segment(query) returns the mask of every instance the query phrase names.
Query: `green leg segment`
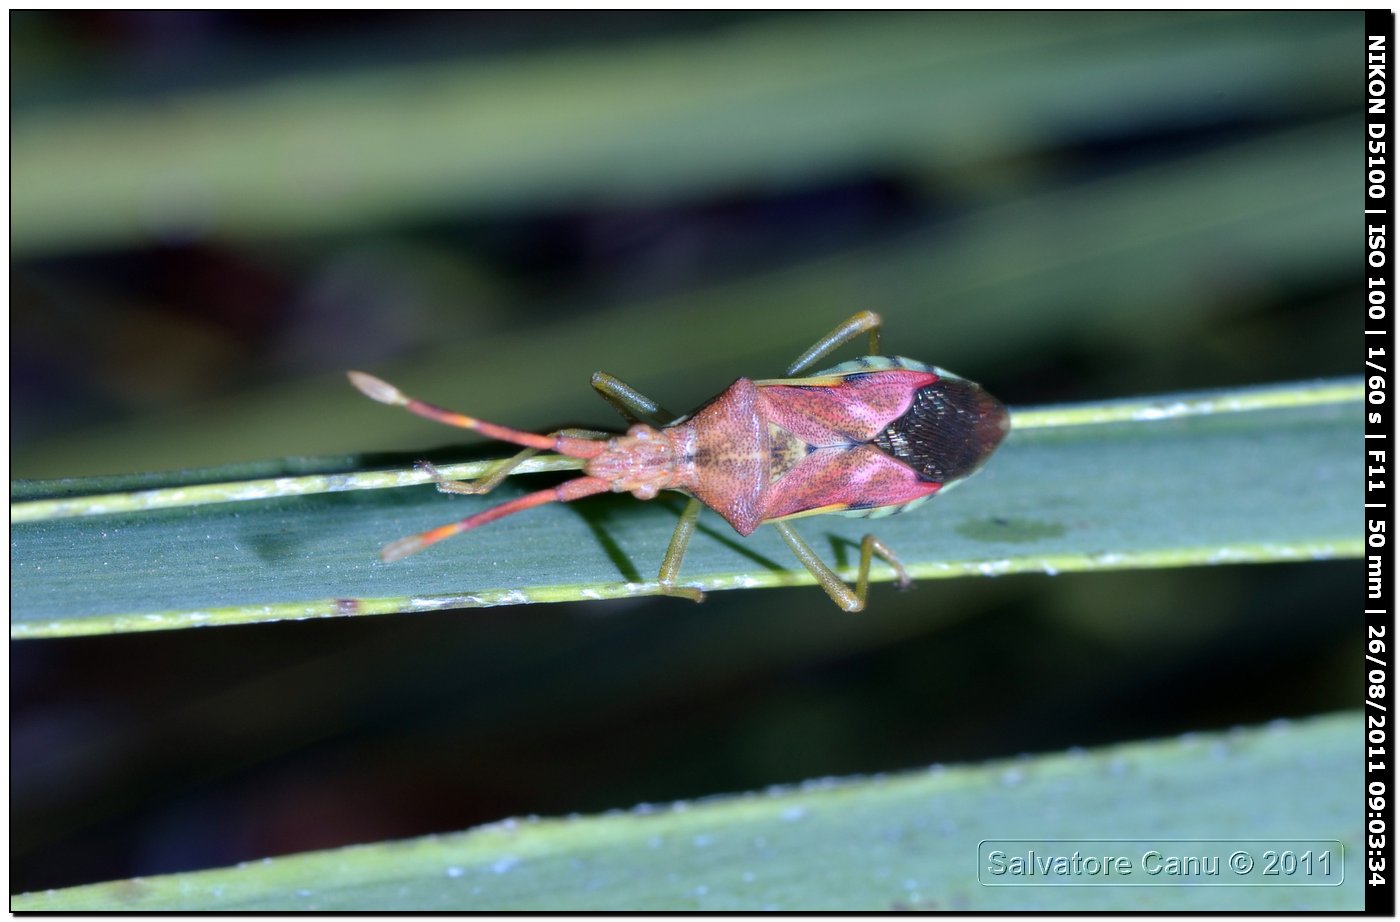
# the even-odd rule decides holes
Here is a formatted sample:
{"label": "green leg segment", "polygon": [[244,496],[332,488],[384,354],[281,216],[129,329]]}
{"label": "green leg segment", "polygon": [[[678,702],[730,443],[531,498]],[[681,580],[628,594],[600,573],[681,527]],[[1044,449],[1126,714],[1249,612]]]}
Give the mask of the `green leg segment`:
{"label": "green leg segment", "polygon": [[612,375],[600,371],[593,374],[591,384],[609,404],[628,420],[644,422],[657,427],[664,427],[678,418],[676,414],[671,413],[629,385]]}
{"label": "green leg segment", "polygon": [[[492,491],[526,460],[538,452],[536,448],[526,448],[514,456],[503,461],[482,478],[473,481],[451,480],[444,477],[431,462],[419,461],[416,466],[430,475],[435,482],[440,492],[473,495],[483,495]],[[570,428],[552,434],[576,438],[599,439],[611,438],[614,434],[593,430]]]}
{"label": "green leg segment", "polygon": [[876,355],[879,351],[879,337],[882,320],[879,315],[869,311],[862,311],[852,316],[821,339],[799,357],[787,370],[787,376],[792,377],[811,369],[816,363],[835,350],[856,338],[863,333],[869,332],[869,355]]}
{"label": "green leg segment", "polygon": [[[683,557],[696,527],[702,504],[696,498],[691,498],[681,516],[664,556],[658,577],[661,594],[687,598],[697,602],[703,600],[704,594],[700,589],[677,585]],[[592,385],[604,398],[627,419],[662,427],[675,420],[676,416],[619,379],[603,372],[593,374]]]}
{"label": "green leg segment", "polygon": [[813,551],[788,522],[776,521],[772,523],[797,558],[812,574],[835,603],[845,611],[858,613],[865,607],[868,590],[869,574],[872,555],[877,554],[894,568],[901,588],[906,588],[911,582],[904,568],[890,549],[873,535],[863,537],[856,586],[854,591]]}

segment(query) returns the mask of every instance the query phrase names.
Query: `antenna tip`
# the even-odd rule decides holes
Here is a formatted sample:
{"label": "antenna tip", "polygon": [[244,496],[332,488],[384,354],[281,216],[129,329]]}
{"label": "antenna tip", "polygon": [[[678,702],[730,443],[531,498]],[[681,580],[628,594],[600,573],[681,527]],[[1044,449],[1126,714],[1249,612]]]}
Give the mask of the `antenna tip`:
{"label": "antenna tip", "polygon": [[404,558],[421,550],[425,545],[419,536],[410,536],[393,542],[382,549],[380,553],[381,559],[388,564]]}
{"label": "antenna tip", "polygon": [[347,376],[352,385],[367,397],[379,402],[392,405],[401,405],[406,403],[406,398],[397,388],[378,378],[363,372],[352,370],[347,372]]}

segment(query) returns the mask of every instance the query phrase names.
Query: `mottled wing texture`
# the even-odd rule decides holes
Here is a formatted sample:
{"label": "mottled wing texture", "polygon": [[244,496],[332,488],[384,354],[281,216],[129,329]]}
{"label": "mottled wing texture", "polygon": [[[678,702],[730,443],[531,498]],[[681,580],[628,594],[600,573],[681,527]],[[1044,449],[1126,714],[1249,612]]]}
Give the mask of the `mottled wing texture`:
{"label": "mottled wing texture", "polygon": [[936,368],[898,357],[866,356],[806,378],[753,381],[743,378],[675,430],[692,463],[689,476],[674,487],[690,493],[720,514],[744,536],[764,521],[821,513],[881,515],[901,510],[976,470],[1006,434],[1009,419],[1004,407],[977,385]]}
{"label": "mottled wing texture", "polygon": [[939,380],[932,372],[898,369],[890,369],[794,380],[783,384],[762,383],[759,388],[760,402],[767,419],[809,445],[823,447],[870,442],[910,408],[918,389]]}
{"label": "mottled wing texture", "polygon": [[914,470],[886,454],[873,444],[820,448],[812,451],[780,479],[770,484],[765,497],[763,519],[767,521],[802,515],[903,505],[936,492],[942,485],[922,480]]}
{"label": "mottled wing texture", "polygon": [[1009,415],[1003,405],[974,382],[946,375],[936,385],[920,389],[908,410],[874,438],[875,445],[918,471],[925,479],[946,484],[968,477],[982,465],[1005,437],[1009,429]]}
{"label": "mottled wing texture", "polygon": [[940,380],[930,371],[900,369],[860,370],[781,383],[765,383],[759,387],[762,409],[775,430],[770,437],[775,448],[789,441],[795,448],[773,453],[769,484],[763,500],[763,521],[803,515],[902,505],[937,491],[941,485],[920,478],[918,473],[872,442],[908,411],[919,389]]}

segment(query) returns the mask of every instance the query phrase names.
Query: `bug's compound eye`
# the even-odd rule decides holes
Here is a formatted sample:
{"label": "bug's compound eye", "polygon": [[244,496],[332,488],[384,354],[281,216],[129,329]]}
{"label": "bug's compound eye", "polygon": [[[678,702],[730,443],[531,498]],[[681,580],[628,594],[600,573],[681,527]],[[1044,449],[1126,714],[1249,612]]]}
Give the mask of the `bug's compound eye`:
{"label": "bug's compound eye", "polygon": [[946,484],[968,476],[977,470],[997,448],[1010,430],[1010,416],[1004,405],[976,383],[948,376],[917,391],[909,409],[878,435],[874,441],[881,449],[910,466],[928,481]]}

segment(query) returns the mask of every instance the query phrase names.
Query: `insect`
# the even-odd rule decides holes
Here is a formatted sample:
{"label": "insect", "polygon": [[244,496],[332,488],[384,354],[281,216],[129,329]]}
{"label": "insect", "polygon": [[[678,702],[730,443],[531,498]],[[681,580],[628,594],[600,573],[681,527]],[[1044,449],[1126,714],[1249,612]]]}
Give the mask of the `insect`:
{"label": "insect", "polygon": [[[853,590],[798,535],[789,520],[819,513],[875,518],[909,509],[978,470],[1011,428],[1007,409],[979,385],[933,366],[903,358],[879,356],[880,316],[865,310],[845,321],[800,356],[780,380],[741,379],[692,414],[676,417],[615,377],[598,371],[591,380],[595,389],[633,424],[624,435],[573,429],[543,435],[511,429],[425,403],[366,373],[349,371],[350,382],[368,397],[429,419],[526,447],[478,481],[448,481],[427,465],[442,492],[480,494],[489,492],[530,455],[542,449],[585,460],[584,476],[509,501],[457,521],[386,545],[380,554],[386,562],[403,558],[439,541],[532,507],[608,492],[628,492],[646,501],[666,489],[690,496],[664,556],[658,578],[661,593],[700,601],[704,593],[678,583],[682,561],[703,504],[716,512],[745,537],[762,524],[771,524],[837,605],[850,612],[864,609],[873,554],[892,566],[902,588],[911,582],[895,554],[871,533],[862,538],[856,584]],[[869,335],[869,355],[799,378],[831,352],[864,334]]]}

